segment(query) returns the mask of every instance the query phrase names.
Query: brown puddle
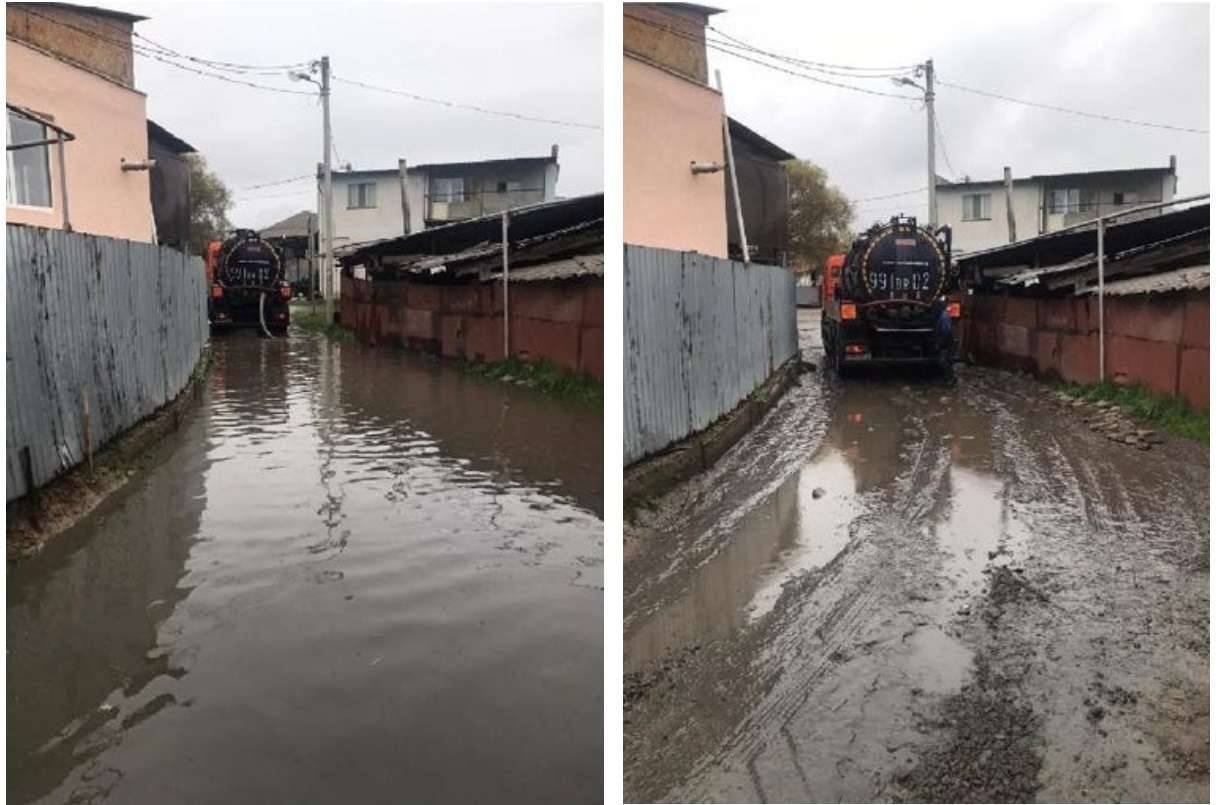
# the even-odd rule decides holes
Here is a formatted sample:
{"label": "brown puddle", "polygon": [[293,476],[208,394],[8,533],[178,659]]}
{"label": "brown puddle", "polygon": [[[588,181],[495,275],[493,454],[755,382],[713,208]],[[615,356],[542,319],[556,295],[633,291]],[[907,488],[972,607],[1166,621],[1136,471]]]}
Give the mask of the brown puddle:
{"label": "brown puddle", "polygon": [[490,800],[570,802],[598,799],[602,789],[602,411],[552,400],[407,354],[297,336],[274,341],[236,336],[218,339],[206,394],[198,409],[163,446],[163,461],[35,558],[8,570],[8,792],[10,801],[245,802]]}
{"label": "brown puddle", "polygon": [[[637,671],[674,652],[730,637],[766,618],[789,586],[824,570],[851,545],[854,526],[860,517],[875,515],[913,462],[923,466],[945,455],[947,468],[927,493],[937,497],[929,524],[942,558],[934,562],[953,589],[965,598],[983,588],[985,568],[1009,532],[1003,498],[1003,483],[992,471],[991,417],[972,410],[958,395],[933,385],[864,382],[845,383],[823,442],[805,463],[759,504],[742,515],[719,552],[688,576],[681,593],[629,628],[625,638],[625,672]],[[954,690],[970,668],[971,653],[939,629],[921,628],[909,639],[913,668],[928,666],[928,678],[921,681],[927,690]],[[924,435],[917,434],[909,418],[913,414],[923,418]],[[1018,543],[1016,537],[1007,546],[1012,552]]]}

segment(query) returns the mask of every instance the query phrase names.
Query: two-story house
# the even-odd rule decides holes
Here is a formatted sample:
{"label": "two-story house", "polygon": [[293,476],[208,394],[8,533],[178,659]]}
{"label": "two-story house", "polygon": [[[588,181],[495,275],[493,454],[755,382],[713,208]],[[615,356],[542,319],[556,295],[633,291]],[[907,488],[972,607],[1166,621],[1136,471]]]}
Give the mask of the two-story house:
{"label": "two-story house", "polygon": [[[7,151],[6,221],[62,229],[66,223],[76,231],[140,241],[153,241],[155,233],[148,167],[149,143],[145,95],[135,88],[131,34],[134,24],[145,17],[104,9],[56,3],[10,3],[6,5],[6,92],[8,107],[7,146],[26,146]],[[73,138],[58,147],[54,140]]]}
{"label": "two-story house", "polygon": [[724,106],[722,94],[708,86],[709,75],[705,42],[706,21],[720,9],[685,3],[625,3],[623,7],[623,142],[624,240],[630,244],[696,252],[716,257],[727,258],[729,241],[726,211],[726,194],[725,157],[723,126]]}
{"label": "two-story house", "polygon": [[[1166,167],[1095,171],[1042,175],[1013,179],[1011,196],[1015,223],[1015,240],[1023,240],[1137,206],[1174,200],[1177,189],[1176,159],[1172,155]],[[1003,180],[949,182],[938,179],[937,202],[940,220],[952,227],[954,253],[967,253],[1009,243],[1005,184]],[[1159,211],[1150,211],[1147,215],[1158,215]]]}
{"label": "two-story house", "polygon": [[553,145],[549,156],[418,165],[407,167],[405,174],[398,169],[333,171],[332,176],[333,187],[334,243],[339,247],[421,231],[427,228],[499,212],[508,209],[555,199],[559,172],[558,147]]}

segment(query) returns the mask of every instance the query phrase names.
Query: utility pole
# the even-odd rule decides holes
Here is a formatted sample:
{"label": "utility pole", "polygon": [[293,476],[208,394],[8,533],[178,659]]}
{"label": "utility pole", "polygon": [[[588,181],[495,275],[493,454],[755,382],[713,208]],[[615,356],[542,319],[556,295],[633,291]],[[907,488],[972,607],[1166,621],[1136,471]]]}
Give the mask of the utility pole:
{"label": "utility pole", "polygon": [[410,225],[410,208],[408,194],[408,176],[406,159],[399,159],[398,165],[401,200],[402,218],[403,222],[402,227],[404,235],[410,234],[411,230]]}
{"label": "utility pole", "polygon": [[927,115],[927,155],[928,209],[928,225],[935,229],[938,225],[936,195],[935,156],[936,152],[935,145],[934,76],[933,60],[929,59],[924,63],[925,89],[925,103]]}
{"label": "utility pole", "polygon": [[321,97],[324,119],[323,123],[324,155],[323,169],[324,173],[324,187],[323,191],[325,211],[324,234],[323,284],[325,304],[326,322],[328,326],[334,322],[334,303],[333,240],[333,195],[331,162],[332,142],[330,107],[330,65],[328,56],[323,56],[320,61],[321,77]]}
{"label": "utility pole", "polygon": [[1009,166],[1005,166],[1003,170],[1006,198],[1006,212],[1008,231],[1008,239],[1010,243],[1015,242],[1016,238],[1015,216],[1013,208],[1012,191],[1013,187],[1011,169]]}

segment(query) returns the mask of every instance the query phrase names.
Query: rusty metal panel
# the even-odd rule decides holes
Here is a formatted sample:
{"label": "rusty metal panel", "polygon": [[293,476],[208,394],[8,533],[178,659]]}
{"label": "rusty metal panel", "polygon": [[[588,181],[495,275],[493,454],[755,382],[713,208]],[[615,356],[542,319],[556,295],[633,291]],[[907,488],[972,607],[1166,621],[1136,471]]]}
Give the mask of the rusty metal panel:
{"label": "rusty metal panel", "polygon": [[629,464],[703,429],[734,408],[768,378],[773,371],[797,353],[796,296],[793,275],[781,268],[757,264],[747,265],[694,253],[625,245],[624,258],[624,464]]}
{"label": "rusty metal panel", "polygon": [[11,501],[28,493],[27,472],[37,487],[84,460],[87,454],[84,409],[89,408],[91,447],[95,450],[169,401],[185,386],[207,340],[206,285],[201,258],[186,256],[167,247],[20,225],[7,225],[6,290],[7,380],[6,429],[6,499]]}

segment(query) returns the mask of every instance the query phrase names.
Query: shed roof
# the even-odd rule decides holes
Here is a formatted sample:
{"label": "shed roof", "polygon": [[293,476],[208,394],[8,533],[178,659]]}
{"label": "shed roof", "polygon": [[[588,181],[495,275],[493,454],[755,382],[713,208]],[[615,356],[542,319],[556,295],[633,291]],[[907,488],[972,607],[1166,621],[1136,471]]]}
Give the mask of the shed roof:
{"label": "shed roof", "polygon": [[152,120],[147,119],[147,134],[150,140],[156,140],[160,142],[171,151],[178,154],[195,153],[196,149],[192,146]]}
{"label": "shed roof", "polygon": [[[493,244],[498,249],[502,234],[502,215],[497,213],[423,230],[415,233],[343,247],[338,252],[339,260],[346,265],[355,265],[379,258],[423,258],[433,256],[451,257],[469,250],[481,251],[486,244]],[[604,213],[604,198],[602,192],[574,198],[544,202],[511,210],[510,234],[514,242],[539,238],[601,221]]]}
{"label": "shed roof", "polygon": [[[1206,264],[1186,267],[1151,275],[1111,281],[1105,287],[1103,293],[1108,296],[1121,296],[1194,290],[1207,290],[1210,286],[1210,266]],[[1096,287],[1079,290],[1078,295],[1096,293]]]}
{"label": "shed roof", "polygon": [[308,210],[303,210],[288,217],[260,231],[260,236],[264,238],[292,238],[297,237],[304,238],[309,236],[316,225],[317,214]]}
{"label": "shed roof", "polygon": [[[1011,244],[961,255],[955,260],[961,268],[991,268],[1019,266],[1031,267],[1056,265],[1095,251],[1097,236],[1094,228],[1079,228],[1048,233]],[[1105,242],[1108,253],[1134,248],[1208,228],[1210,220],[1210,203],[1203,203],[1180,210],[1107,226]]]}
{"label": "shed roof", "polygon": [[795,159],[795,155],[787,151],[746,126],[730,116],[728,120],[731,139],[739,140],[761,152],[766,156],[779,162]]}

